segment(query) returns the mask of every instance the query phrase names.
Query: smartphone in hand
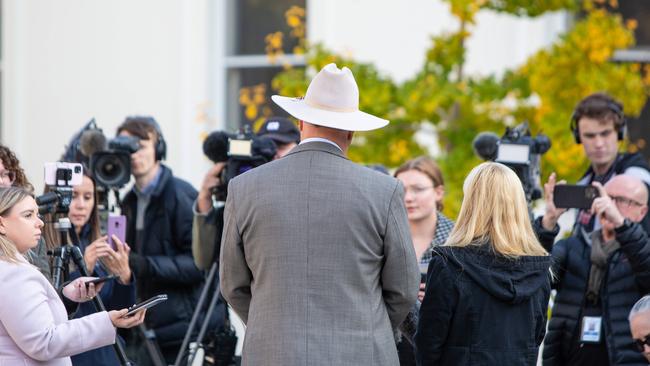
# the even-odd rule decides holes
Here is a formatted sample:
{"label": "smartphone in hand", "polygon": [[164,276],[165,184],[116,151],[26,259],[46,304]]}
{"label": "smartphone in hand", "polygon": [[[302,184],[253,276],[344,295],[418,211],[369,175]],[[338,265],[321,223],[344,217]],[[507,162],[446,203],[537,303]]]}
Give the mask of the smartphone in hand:
{"label": "smartphone in hand", "polygon": [[569,185],[561,184],[554,187],[553,198],[554,203],[557,208],[569,208],[590,209],[595,198],[599,196],[598,188],[590,185]]}
{"label": "smartphone in hand", "polygon": [[167,300],[167,294],[160,294],[162,295],[157,295],[147,300],[128,308],[128,312],[123,317],[128,317],[133,315],[140,310],[149,308]]}
{"label": "smartphone in hand", "polygon": [[116,244],[113,242],[112,235],[116,235],[120,241],[125,242],[126,228],[126,218],[123,214],[118,216],[109,216],[108,218],[107,229],[108,243],[114,250],[118,250]]}
{"label": "smartphone in hand", "polygon": [[88,281],[85,282],[86,287],[88,287],[91,283],[95,285],[96,286],[107,281],[116,279],[119,277],[116,275],[111,275],[107,276],[101,277]]}

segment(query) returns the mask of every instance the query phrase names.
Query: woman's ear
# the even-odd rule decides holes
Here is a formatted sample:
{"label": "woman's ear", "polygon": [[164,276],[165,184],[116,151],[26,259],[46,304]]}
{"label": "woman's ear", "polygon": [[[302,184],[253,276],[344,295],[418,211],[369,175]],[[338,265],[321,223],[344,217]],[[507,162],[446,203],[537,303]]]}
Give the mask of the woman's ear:
{"label": "woman's ear", "polygon": [[445,191],[444,185],[439,185],[434,187],[434,191],[435,197],[436,202],[442,201],[444,197]]}
{"label": "woman's ear", "polygon": [[7,232],[6,227],[6,220],[4,217],[0,216],[0,234],[2,235],[6,235]]}

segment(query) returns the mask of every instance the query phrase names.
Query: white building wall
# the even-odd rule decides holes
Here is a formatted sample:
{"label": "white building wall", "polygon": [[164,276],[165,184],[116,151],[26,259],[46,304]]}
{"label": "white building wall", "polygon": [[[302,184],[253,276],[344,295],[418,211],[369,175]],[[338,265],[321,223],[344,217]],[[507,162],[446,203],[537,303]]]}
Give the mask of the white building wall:
{"label": "white building wall", "polygon": [[176,174],[197,183],[201,176],[196,163],[202,161],[199,133],[206,129],[200,110],[207,100],[206,74],[207,64],[207,1],[149,0],[117,0],[107,1],[69,0],[64,2],[41,0],[4,0],[2,12],[3,43],[2,52],[2,141],[16,151],[30,179],[40,192],[42,188],[42,162],[55,160],[62,154],[64,144],[86,122],[94,116],[107,135],[113,136],[116,128],[126,115],[149,114],[158,119],[168,144],[168,162]]}
{"label": "white building wall", "polygon": [[[360,61],[375,63],[379,69],[399,82],[411,77],[422,68],[426,50],[431,46],[431,36],[459,30],[459,22],[451,15],[448,4],[438,0],[379,1],[375,0],[308,0],[308,34],[312,42],[321,42],[331,49],[353,57]],[[468,42],[466,72],[476,74],[489,74],[519,65],[541,47],[547,46],[555,40],[558,34],[566,30],[566,14],[556,13],[533,19],[516,17],[483,10],[477,16],[476,26],[470,29],[472,35]]]}
{"label": "white building wall", "polygon": [[[79,0],[56,2],[45,0],[4,0],[2,12],[2,141],[16,151],[32,182],[41,190],[42,163],[59,157],[68,138],[93,116],[110,136],[126,115],[151,114],[160,122],[169,147],[168,162],[176,174],[198,186],[207,164],[201,153],[200,134],[222,125],[224,113],[224,85],[223,64],[225,10],[222,0],[115,0],[111,1]],[[374,62],[381,71],[399,81],[407,79],[420,69],[432,35],[457,29],[459,23],[449,14],[448,5],[438,0],[410,0],[406,2],[387,0],[308,0],[308,34],[312,42],[322,42],[331,48],[365,62]],[[483,11],[477,18],[477,25],[470,40],[466,70],[471,73],[488,74],[521,64],[535,50],[552,42],[565,27],[565,15],[558,13],[532,20]]]}

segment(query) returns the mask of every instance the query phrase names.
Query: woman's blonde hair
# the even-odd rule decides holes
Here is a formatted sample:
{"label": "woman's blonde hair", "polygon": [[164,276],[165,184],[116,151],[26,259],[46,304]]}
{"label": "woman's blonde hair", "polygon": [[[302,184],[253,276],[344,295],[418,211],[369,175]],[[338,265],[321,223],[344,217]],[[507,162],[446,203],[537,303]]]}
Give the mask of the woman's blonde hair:
{"label": "woman's blonde hair", "polygon": [[445,245],[461,247],[488,243],[496,253],[508,257],[531,256],[543,256],[549,254],[540,244],[533,230],[521,181],[511,169],[502,164],[491,162],[487,162],[479,165],[470,172],[465,180],[463,187],[464,196],[460,212],[454,227]]}
{"label": "woman's blonde hair", "polygon": [[[14,206],[25,198],[34,196],[31,193],[22,188],[16,187],[2,187],[0,190],[0,216],[6,217]],[[0,234],[0,260],[11,262],[18,262],[21,255],[13,242],[7,238],[5,234]]]}

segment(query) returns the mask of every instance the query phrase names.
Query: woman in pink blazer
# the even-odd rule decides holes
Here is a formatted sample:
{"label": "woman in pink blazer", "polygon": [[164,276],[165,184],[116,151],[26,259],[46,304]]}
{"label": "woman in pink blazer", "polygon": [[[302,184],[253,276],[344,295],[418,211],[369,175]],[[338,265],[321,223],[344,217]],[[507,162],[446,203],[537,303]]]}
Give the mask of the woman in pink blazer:
{"label": "woman in pink blazer", "polygon": [[[78,319],[68,320],[66,310],[57,292],[43,275],[23,257],[36,246],[40,238],[43,223],[38,216],[38,208],[32,196],[20,187],[0,188],[0,366],[29,365],[72,365],[68,356],[115,343],[116,327],[127,328],[140,324],[144,319],[144,311],[132,317],[123,317],[127,310],[100,312]],[[76,297],[86,295],[85,287],[79,280],[72,292],[69,287],[65,293],[76,292]],[[92,288],[86,297],[88,299],[96,293]]]}

